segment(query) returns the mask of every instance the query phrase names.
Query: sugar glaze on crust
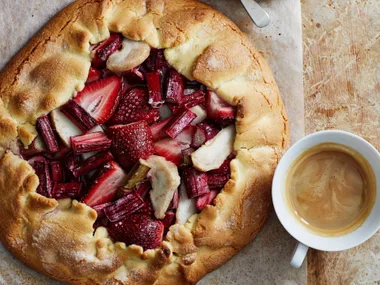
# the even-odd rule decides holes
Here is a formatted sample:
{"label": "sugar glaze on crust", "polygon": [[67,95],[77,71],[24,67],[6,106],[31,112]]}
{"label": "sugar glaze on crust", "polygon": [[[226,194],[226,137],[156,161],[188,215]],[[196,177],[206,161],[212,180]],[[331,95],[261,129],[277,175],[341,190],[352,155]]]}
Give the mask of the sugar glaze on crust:
{"label": "sugar glaze on crust", "polygon": [[[223,264],[255,238],[265,221],[271,207],[270,188],[275,167],[289,141],[289,131],[287,117],[278,89],[271,72],[262,55],[256,51],[245,35],[227,18],[208,6],[196,1],[184,0],[80,0],[63,10],[33,38],[20,53],[16,55],[0,75],[0,217],[0,239],[15,256],[32,268],[56,279],[72,284],[194,284],[205,275]],[[31,143],[37,134],[34,126],[37,118],[62,105],[84,87],[91,61],[89,46],[108,38],[111,32],[120,32],[128,39],[144,42],[155,48],[165,48],[165,57],[172,66],[189,79],[198,81],[213,89],[225,100],[238,107],[236,126],[237,133],[234,145],[237,156],[231,163],[231,178],[217,197],[215,206],[209,205],[199,214],[193,215],[184,226],[176,224],[172,226],[160,248],[143,252],[141,247],[112,242],[105,228],[99,227],[94,234],[92,226],[96,219],[96,212],[84,204],[68,199],[58,201],[44,197],[36,193],[38,179],[32,167],[18,156],[17,138],[27,145]]]}

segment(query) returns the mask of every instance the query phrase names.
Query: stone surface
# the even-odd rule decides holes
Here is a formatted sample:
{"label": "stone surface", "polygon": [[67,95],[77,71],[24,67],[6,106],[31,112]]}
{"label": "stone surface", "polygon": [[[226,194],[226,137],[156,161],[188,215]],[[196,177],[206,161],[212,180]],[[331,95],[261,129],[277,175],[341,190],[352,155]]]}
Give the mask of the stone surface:
{"label": "stone surface", "polygon": [[[302,70],[302,53],[300,4],[299,0],[273,0],[260,2],[271,16],[271,24],[262,30],[254,26],[239,0],[209,0],[205,1],[220,10],[228,16],[248,35],[255,45],[267,57],[285,102],[291,123],[292,142],[303,136],[304,130],[303,99]],[[289,259],[296,242],[286,233],[273,212],[272,213],[267,224],[254,242],[247,246],[244,250],[218,270],[209,275],[199,283],[203,285],[244,284],[260,284],[297,285],[306,284],[306,266],[299,270],[292,269],[289,264]],[[53,1],[35,0],[24,0],[20,1],[0,0],[0,27],[0,70],[8,61],[30,38],[50,18],[63,7],[73,0],[57,0]],[[0,285],[60,284],[27,268],[11,255],[0,245]]]}
{"label": "stone surface", "polygon": [[[360,135],[370,142],[379,150],[380,146],[380,45],[380,6],[378,0],[340,0],[336,1],[328,0],[317,1],[311,0],[302,0],[302,7],[304,64],[305,107],[305,127],[307,133],[328,129],[343,129]],[[315,251],[310,251],[308,257],[308,285],[321,284],[380,284],[380,233],[378,232],[375,236],[361,246],[344,252],[330,253]]]}

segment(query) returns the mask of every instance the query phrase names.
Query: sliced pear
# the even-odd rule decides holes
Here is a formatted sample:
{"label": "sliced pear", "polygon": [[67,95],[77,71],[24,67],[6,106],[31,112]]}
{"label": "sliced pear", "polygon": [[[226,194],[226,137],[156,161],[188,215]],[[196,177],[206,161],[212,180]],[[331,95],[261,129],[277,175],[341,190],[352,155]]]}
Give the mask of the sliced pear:
{"label": "sliced pear", "polygon": [[147,176],[151,179],[152,189],[150,192],[150,196],[154,211],[155,217],[159,219],[163,219],[171,201],[173,198],[174,193],[180,184],[180,178],[177,167],[174,163],[167,161],[164,157],[153,155],[146,160],[140,159],[141,164],[149,167],[150,169]]}
{"label": "sliced pear", "polygon": [[182,225],[184,225],[187,221],[193,214],[197,213],[196,204],[196,199],[189,199],[187,195],[186,189],[184,183],[181,183],[179,190],[179,202],[178,207],[176,213],[176,222]]}
{"label": "sliced pear", "polygon": [[197,115],[197,117],[193,120],[191,124],[194,125],[195,125],[201,122],[207,118],[207,115],[205,109],[199,105],[193,106],[195,107],[190,108],[191,111]]}
{"label": "sliced pear", "polygon": [[223,163],[233,150],[233,146],[235,135],[235,126],[231,125],[223,129],[212,139],[208,141],[197,150],[191,154],[192,161],[195,168],[201,171],[206,172],[211,170],[218,169]]}
{"label": "sliced pear", "polygon": [[69,147],[71,146],[70,139],[71,136],[74,136],[82,134],[82,131],[65,115],[58,109],[56,109],[51,112],[51,116],[52,122],[59,136],[68,148]]}
{"label": "sliced pear", "polygon": [[150,53],[150,46],[147,44],[142,42],[134,41],[128,39],[124,39],[122,43],[122,48],[114,53],[108,58],[107,63],[107,68],[114,72],[121,72],[129,70],[143,63],[148,57]]}

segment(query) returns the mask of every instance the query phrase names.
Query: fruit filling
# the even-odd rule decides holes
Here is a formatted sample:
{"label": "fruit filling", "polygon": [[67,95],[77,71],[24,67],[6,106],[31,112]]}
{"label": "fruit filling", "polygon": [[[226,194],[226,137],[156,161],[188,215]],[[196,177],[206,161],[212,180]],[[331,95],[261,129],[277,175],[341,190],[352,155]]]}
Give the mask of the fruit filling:
{"label": "fruit filling", "polygon": [[113,34],[106,40],[91,47],[92,63],[85,87],[62,107],[38,118],[36,125],[38,135],[29,147],[21,146],[21,156],[30,163],[39,179],[38,193],[49,198],[61,199],[68,198],[80,201],[95,209],[99,216],[93,227],[106,226],[111,238],[115,241],[142,246],[144,250],[153,249],[160,245],[170,226],[176,223],[185,224],[189,217],[214,203],[215,198],[230,178],[230,162],[234,157],[233,148],[236,108],[224,101],[214,92],[198,82],[188,80],[169,65],[161,49],[151,49],[146,44],[125,39],[119,34]]}

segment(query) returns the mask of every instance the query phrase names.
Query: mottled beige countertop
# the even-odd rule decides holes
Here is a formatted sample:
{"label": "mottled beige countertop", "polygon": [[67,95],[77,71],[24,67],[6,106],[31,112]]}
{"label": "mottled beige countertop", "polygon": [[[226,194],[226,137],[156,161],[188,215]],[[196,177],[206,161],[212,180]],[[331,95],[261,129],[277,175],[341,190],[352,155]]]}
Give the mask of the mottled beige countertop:
{"label": "mottled beige countertop", "polygon": [[[303,43],[305,128],[306,133],[327,129],[343,129],[359,134],[380,149],[380,48],[380,0],[302,0]],[[264,284],[295,285],[313,285],[380,284],[380,233],[362,245],[352,250],[336,253],[327,253],[311,250],[308,256],[307,269],[296,270],[288,267],[288,257],[295,242],[286,233],[272,213],[272,217],[254,244],[248,247],[216,273],[207,277],[202,284],[235,284],[260,285]],[[9,58],[41,25],[39,21],[31,21],[27,28],[25,23],[13,19],[14,13],[36,17],[49,18],[71,0],[53,0],[58,3],[56,9],[44,10],[45,1],[35,0],[0,0],[0,29],[9,33],[7,38],[0,38],[1,68]],[[0,247],[0,285],[21,284],[58,284],[23,267]],[[208,0],[227,14],[232,15],[234,21],[246,32],[254,28],[247,19],[237,0],[228,0],[222,1]],[[251,38],[259,48],[267,45],[275,39],[264,37],[258,33],[256,38],[253,34]],[[281,74],[274,72],[281,89],[289,90],[295,84],[281,80]],[[286,0],[261,0],[260,3],[268,7]],[[293,137],[299,138],[303,130],[303,121],[294,123],[299,129]],[[285,101],[300,109],[295,114],[302,112],[302,104],[296,104],[289,96]],[[279,70],[292,70],[292,66],[280,66]],[[252,265],[250,270],[237,270],[244,267],[248,264]],[[276,67],[276,60],[270,60],[271,68]],[[278,26],[278,37],[284,27]],[[275,246],[271,242],[277,239],[279,244]]]}
{"label": "mottled beige countertop", "polygon": [[[379,150],[380,146],[380,20],[380,0],[303,0],[302,5],[304,72],[305,130],[306,134],[327,129],[343,129],[360,135],[370,142]],[[308,285],[330,284],[334,285],[359,284],[380,284],[380,231],[375,236],[361,246],[348,251],[333,253],[327,253],[316,251],[310,251],[308,257]]]}

